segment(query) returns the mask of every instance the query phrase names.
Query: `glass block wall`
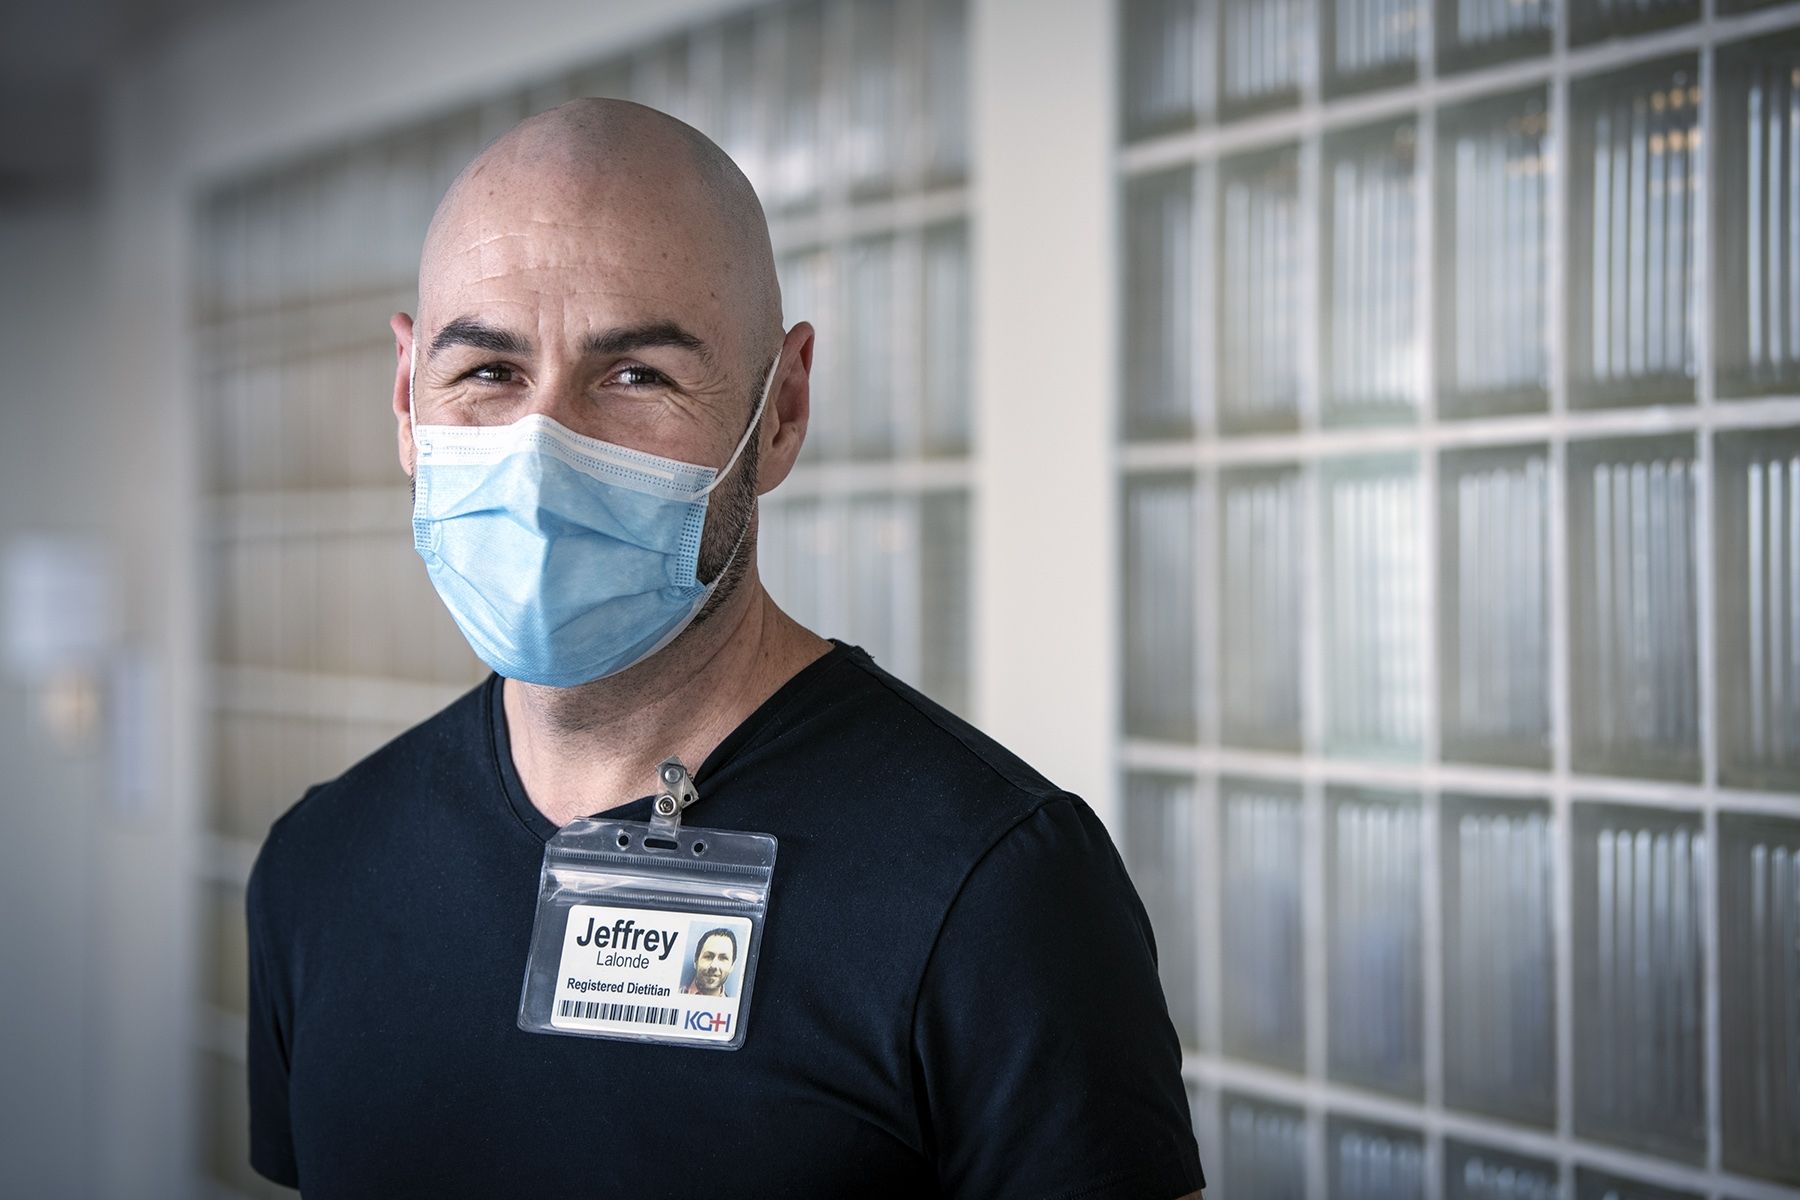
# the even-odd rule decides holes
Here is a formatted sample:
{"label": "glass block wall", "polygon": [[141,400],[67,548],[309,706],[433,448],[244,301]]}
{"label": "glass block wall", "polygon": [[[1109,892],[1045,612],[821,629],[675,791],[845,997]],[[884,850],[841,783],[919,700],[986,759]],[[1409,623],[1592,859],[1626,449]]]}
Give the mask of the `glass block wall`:
{"label": "glass block wall", "polygon": [[819,328],[809,444],[793,474],[763,505],[760,568],[775,599],[809,626],[864,645],[883,664],[954,708],[970,698],[971,293],[968,205],[966,17],[961,0],[834,0],[761,6],[379,135],[358,139],[217,183],[197,204],[194,326],[205,487],[210,789],[201,877],[205,963],[200,984],[202,1166],[220,1195],[291,1195],[253,1176],[245,1147],[243,886],[267,826],[314,782],[326,780],[486,675],[437,599],[411,546],[408,490],[393,454],[391,312],[414,309],[418,248],[442,190],[483,145],[525,116],[579,95],[625,96],[672,112],[712,135],[750,175],[771,218],[788,323],[809,319]]}
{"label": "glass block wall", "polygon": [[1800,410],[1800,6],[1636,0],[1119,0],[1121,768],[1127,855],[1151,908],[1209,1173],[1222,1196],[1591,1200],[1800,1197]]}

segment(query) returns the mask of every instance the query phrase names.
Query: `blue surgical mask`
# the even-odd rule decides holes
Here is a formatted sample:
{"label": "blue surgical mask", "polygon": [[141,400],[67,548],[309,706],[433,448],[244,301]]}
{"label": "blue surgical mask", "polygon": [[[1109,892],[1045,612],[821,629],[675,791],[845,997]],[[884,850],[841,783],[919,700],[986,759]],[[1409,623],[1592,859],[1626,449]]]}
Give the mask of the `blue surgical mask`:
{"label": "blue surgical mask", "polygon": [[414,542],[438,593],[480,659],[502,676],[535,684],[566,688],[618,673],[664,648],[690,624],[732,561],[707,585],[698,581],[697,563],[709,496],[730,472],[759,425],[780,359],[769,370],[748,428],[722,469],[661,458],[575,433],[546,415],[534,414],[506,426],[413,425],[415,460]]}

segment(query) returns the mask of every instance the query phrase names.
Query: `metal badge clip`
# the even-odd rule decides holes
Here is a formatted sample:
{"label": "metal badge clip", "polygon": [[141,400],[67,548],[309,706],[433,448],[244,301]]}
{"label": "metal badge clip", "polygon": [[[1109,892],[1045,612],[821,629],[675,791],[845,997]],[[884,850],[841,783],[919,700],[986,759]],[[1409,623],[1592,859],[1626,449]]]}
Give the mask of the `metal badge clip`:
{"label": "metal badge clip", "polygon": [[670,757],[662,762],[657,769],[658,792],[654,801],[651,822],[652,827],[659,832],[672,834],[680,825],[682,810],[697,801],[699,797],[690,772],[678,758]]}

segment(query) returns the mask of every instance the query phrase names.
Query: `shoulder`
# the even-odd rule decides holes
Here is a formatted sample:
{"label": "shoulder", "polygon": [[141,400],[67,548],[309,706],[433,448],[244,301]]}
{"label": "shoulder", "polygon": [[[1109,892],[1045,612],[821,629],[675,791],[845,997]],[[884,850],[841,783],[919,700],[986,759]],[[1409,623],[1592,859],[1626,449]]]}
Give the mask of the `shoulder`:
{"label": "shoulder", "polygon": [[999,743],[939,703],[880,668],[867,655],[853,648],[845,663],[865,681],[859,691],[873,708],[883,709],[887,719],[912,725],[923,742],[945,756],[946,764],[959,762],[965,767],[994,776],[1023,793],[1041,798],[1060,793],[1046,778]]}
{"label": "shoulder", "polygon": [[[1200,1179],[1181,1076],[1182,1053],[1163,998],[1150,922],[1102,823],[1080,799],[1060,794],[1039,804],[992,842],[966,873],[939,925],[911,1010],[913,1046],[927,1119],[939,1140],[940,1170],[952,1194],[990,1196],[1177,1196],[1193,1191]],[[1019,1096],[1038,1097],[1039,1103],[1019,1105]]]}
{"label": "shoulder", "polygon": [[354,869],[357,849],[382,839],[370,837],[415,814],[423,797],[441,793],[441,783],[450,778],[466,779],[485,757],[487,681],[361,759],[334,779],[315,784],[271,825],[250,876],[249,902],[253,916],[276,896]]}
{"label": "shoulder", "polygon": [[1071,948],[1095,941],[1112,942],[1130,958],[1144,953],[1153,964],[1155,951],[1149,920],[1109,833],[1092,809],[1077,797],[1061,793],[1036,806],[996,837],[972,864],[945,917],[938,955],[941,959],[946,938],[982,943],[994,938],[1022,939],[1022,944]]}
{"label": "shoulder", "polygon": [[[773,833],[780,838],[790,933],[801,911],[808,942],[847,928],[882,929],[906,989],[915,987],[954,908],[973,906],[985,919],[1007,922],[996,901],[1016,902],[1009,912],[1027,918],[1038,892],[1063,886],[1071,875],[1111,885],[1123,881],[1111,843],[1089,807],[960,717],[881,669],[859,649],[841,646],[785,696],[779,694],[763,725],[697,786],[727,826]],[[971,890],[972,882],[997,881]]]}
{"label": "shoulder", "polygon": [[[897,904],[927,922],[921,933],[932,940],[956,912],[961,926],[994,925],[997,932],[1041,925],[1032,914],[1045,910],[1044,893],[1059,891],[1102,896],[1112,916],[1135,931],[1142,912],[1108,832],[1088,805],[957,715],[886,672],[854,646],[836,657],[806,698],[776,722],[780,733],[749,757],[765,762],[786,790],[805,792],[792,806],[791,834],[833,849],[812,865],[842,890],[890,908]],[[855,878],[838,876],[854,865]]]}
{"label": "shoulder", "polygon": [[[887,812],[923,834],[939,828],[953,829],[966,848],[974,838],[984,846],[1045,804],[1073,798],[1012,752],[956,714],[876,665],[860,648],[849,647],[833,661],[803,711],[781,722],[783,738],[806,746],[821,770],[832,772],[847,783],[893,800]],[[881,819],[865,806],[859,806],[858,819]]]}

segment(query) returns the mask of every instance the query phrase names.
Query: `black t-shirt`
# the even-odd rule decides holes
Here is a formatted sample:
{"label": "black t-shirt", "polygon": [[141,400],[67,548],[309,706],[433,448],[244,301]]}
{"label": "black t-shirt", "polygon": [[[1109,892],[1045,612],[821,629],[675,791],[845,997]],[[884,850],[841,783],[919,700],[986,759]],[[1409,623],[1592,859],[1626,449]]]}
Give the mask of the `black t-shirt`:
{"label": "black t-shirt", "polygon": [[[273,826],[249,882],[251,1160],[258,1171],[317,1200],[339,1197],[919,1197],[1175,1199],[1204,1184],[1146,916],[1103,827],[1081,800],[1059,791],[994,742],[841,644],[791,679],[712,752],[695,776],[701,797],[685,824],[775,834],[780,848],[745,1045],[731,1052],[523,1032],[515,1024],[544,845],[556,827],[529,802],[513,766],[497,676],[299,802]],[[648,795],[608,814],[648,821]]]}

